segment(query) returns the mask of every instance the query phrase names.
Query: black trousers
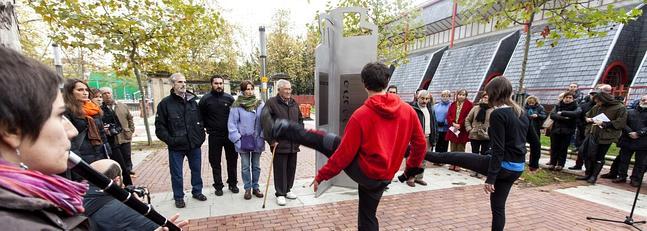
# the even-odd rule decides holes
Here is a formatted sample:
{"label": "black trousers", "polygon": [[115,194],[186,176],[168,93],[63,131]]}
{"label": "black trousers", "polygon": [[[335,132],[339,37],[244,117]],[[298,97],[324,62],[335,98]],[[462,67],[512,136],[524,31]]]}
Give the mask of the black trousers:
{"label": "black trousers", "polygon": [[227,184],[234,187],[237,183],[237,166],[238,154],[235,150],[234,144],[226,137],[218,137],[214,135],[209,135],[208,141],[209,149],[209,162],[212,169],[212,173],[214,181],[213,186],[216,190],[221,190],[224,186],[222,179],[222,170],[221,166],[222,152],[223,146],[225,150],[226,163],[227,171]]}
{"label": "black trousers", "polygon": [[471,139],[470,142],[472,150],[471,149],[472,153],[478,153],[476,154],[486,155],[486,151],[490,149],[490,141],[488,140],[477,140]]}
{"label": "black trousers", "polygon": [[130,175],[130,169],[128,169],[124,156],[124,155],[121,150],[120,145],[116,144],[116,140],[114,136],[112,137],[108,137],[108,140],[111,147],[110,146],[111,150],[110,158],[115,161],[119,164],[121,169],[122,169],[122,177],[124,185],[128,186],[133,184]]}
{"label": "black trousers", "polygon": [[285,196],[290,191],[293,186],[296,172],[297,154],[295,153],[275,153],[273,162],[274,184],[276,192],[275,194],[278,198],[278,196]]}
{"label": "black trousers", "polygon": [[438,132],[438,138],[435,147],[435,151],[438,152],[446,152],[448,151],[449,141],[445,139],[446,132]]}
{"label": "black trousers", "polygon": [[[632,155],[635,153],[635,163],[633,169],[632,174],[630,178],[631,180],[636,181],[641,180],[643,175],[645,171],[645,162],[647,155],[647,150],[635,150],[627,148],[622,148],[619,155],[615,160],[619,160],[617,166],[617,176],[621,178],[626,178],[628,169]],[[616,163],[616,161],[613,162]]]}
{"label": "black trousers", "polygon": [[541,147],[540,138],[538,134],[535,130],[533,126],[531,126],[528,130],[526,140],[530,146],[529,167],[534,168],[539,168],[539,160],[541,156]]}
{"label": "black trousers", "polygon": [[[605,160],[604,158],[609,149],[611,145],[612,144],[592,144],[595,146],[591,149],[587,149],[588,152],[582,154],[585,159],[584,163],[586,168],[585,173],[587,176],[600,174],[598,173],[600,172],[594,172],[594,166],[597,164],[603,165]],[[582,144],[585,145],[587,144]]]}
{"label": "black trousers", "polygon": [[131,142],[126,142],[128,143],[124,143],[116,145],[116,148],[118,148],[122,155],[123,156],[126,167],[131,173],[133,169],[132,159]]}
{"label": "black trousers", "polygon": [[[494,184],[495,191],[490,194],[490,198],[492,217],[492,230],[504,230],[505,222],[505,206],[510,189],[516,180],[521,176],[522,172],[511,171],[503,168],[501,168]],[[488,175],[488,168],[491,156],[487,155],[475,155],[471,153],[452,152],[446,153],[428,152],[425,158],[425,160],[435,163],[439,163],[455,165],[472,170],[484,175]]]}
{"label": "black trousers", "polygon": [[[377,208],[381,199],[383,192],[390,182],[388,179],[384,181],[371,179],[363,173],[359,165],[358,158],[356,158],[343,170],[350,178],[358,184],[358,194],[359,198],[358,211],[358,230],[365,231],[363,230],[374,231],[379,230],[379,223],[376,214]],[[341,142],[341,138],[335,134],[318,131],[310,130],[306,132],[301,128],[297,128],[288,139],[292,140],[308,147],[315,149],[327,157],[330,158]]]}
{"label": "black trousers", "polygon": [[570,141],[573,134],[569,133],[570,134],[551,134],[550,138],[551,146],[551,152],[550,165],[563,166],[565,165],[568,149],[569,144],[570,146]]}

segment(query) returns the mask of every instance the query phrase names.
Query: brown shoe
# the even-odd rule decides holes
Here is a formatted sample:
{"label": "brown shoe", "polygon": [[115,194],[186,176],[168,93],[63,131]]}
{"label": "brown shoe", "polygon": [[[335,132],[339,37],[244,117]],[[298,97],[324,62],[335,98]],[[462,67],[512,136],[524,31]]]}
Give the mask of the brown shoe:
{"label": "brown shoe", "polygon": [[244,198],[246,200],[250,200],[252,198],[251,191],[250,189],[246,189],[245,191]]}
{"label": "brown shoe", "polygon": [[415,187],[415,180],[411,179],[410,179],[406,181],[406,184],[411,187]]}
{"label": "brown shoe", "polygon": [[423,186],[427,186],[427,182],[423,181],[425,180],[420,179],[416,179],[415,181],[414,179],[414,182]]}
{"label": "brown shoe", "polygon": [[264,195],[263,194],[259,189],[254,189],[252,192],[255,196],[259,198],[263,198]]}

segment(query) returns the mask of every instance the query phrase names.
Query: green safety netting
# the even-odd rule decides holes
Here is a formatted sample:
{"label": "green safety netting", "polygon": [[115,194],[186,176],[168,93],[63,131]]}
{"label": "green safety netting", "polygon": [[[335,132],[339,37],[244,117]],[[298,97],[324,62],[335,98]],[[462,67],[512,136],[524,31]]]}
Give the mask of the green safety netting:
{"label": "green safety netting", "polygon": [[[122,100],[124,99],[131,100],[135,97],[140,97],[138,88],[135,80],[127,80],[127,77],[119,76],[112,72],[92,72],[89,76],[88,84],[90,88],[112,87],[113,92],[113,96],[115,99]],[[137,92],[135,96],[132,95]]]}

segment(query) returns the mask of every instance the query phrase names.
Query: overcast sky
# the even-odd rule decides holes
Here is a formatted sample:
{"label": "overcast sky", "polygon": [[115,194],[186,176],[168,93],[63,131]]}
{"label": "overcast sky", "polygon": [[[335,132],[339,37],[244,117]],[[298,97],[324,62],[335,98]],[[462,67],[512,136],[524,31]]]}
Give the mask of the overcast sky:
{"label": "overcast sky", "polygon": [[[327,0],[230,0],[219,0],[218,5],[223,8],[223,17],[233,24],[237,25],[240,30],[236,35],[236,39],[241,49],[241,53],[245,54],[244,61],[250,55],[253,48],[258,46],[259,41],[258,26],[266,26],[266,32],[271,32],[272,16],[280,9],[289,9],[292,25],[290,33],[296,36],[305,36],[306,32],[306,23],[311,23],[317,10],[324,11]],[[332,0],[334,5],[339,0]]]}
{"label": "overcast sky", "polygon": [[[324,12],[327,0],[218,0],[217,4],[223,8],[223,16],[230,22],[238,26],[240,30],[235,36],[244,57],[241,61],[247,59],[254,47],[258,47],[259,39],[258,26],[266,26],[266,32],[271,32],[271,27],[272,23],[271,19],[275,12],[280,9],[285,9],[289,10],[292,24],[291,34],[298,36],[305,36],[306,32],[306,24],[312,22],[317,11]],[[418,5],[431,0],[413,0],[414,5]],[[339,0],[331,0],[332,5],[336,5]]]}

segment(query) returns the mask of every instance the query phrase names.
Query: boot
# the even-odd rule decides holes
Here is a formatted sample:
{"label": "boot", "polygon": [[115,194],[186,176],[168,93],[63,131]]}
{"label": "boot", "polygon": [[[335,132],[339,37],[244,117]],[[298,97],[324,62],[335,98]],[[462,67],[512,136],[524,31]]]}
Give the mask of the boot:
{"label": "boot", "polygon": [[593,172],[591,176],[587,181],[590,184],[595,184],[597,180],[598,175],[600,172],[604,164],[604,162],[600,161],[598,161],[594,166]]}
{"label": "boot", "polygon": [[288,121],[284,119],[277,119],[273,125],[272,130],[272,135],[275,139],[292,141],[316,150],[322,153],[326,156],[332,155],[337,148],[341,140],[339,136],[319,130],[305,130],[302,126],[297,123]]}
{"label": "boot", "polygon": [[576,177],[576,180],[587,180],[590,178],[591,178],[594,166],[589,159],[585,159],[584,162],[585,168],[586,168],[584,176],[580,176]]}

